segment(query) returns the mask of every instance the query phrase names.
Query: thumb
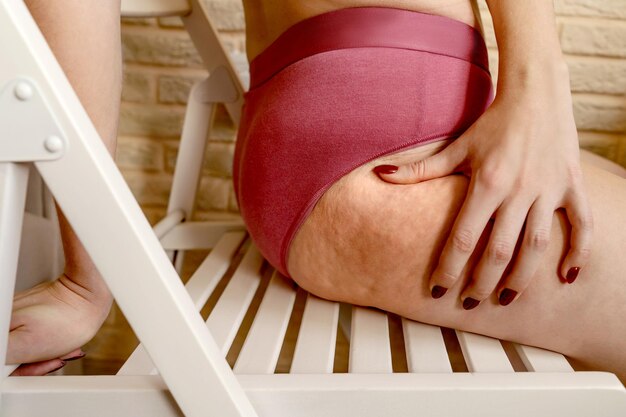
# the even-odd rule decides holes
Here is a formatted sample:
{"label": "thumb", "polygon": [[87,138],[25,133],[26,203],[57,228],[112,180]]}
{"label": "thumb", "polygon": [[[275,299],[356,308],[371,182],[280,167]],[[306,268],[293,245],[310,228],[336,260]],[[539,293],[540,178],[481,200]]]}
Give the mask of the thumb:
{"label": "thumb", "polygon": [[372,170],[381,177],[384,181],[397,184],[410,184],[446,176],[452,174],[465,158],[466,154],[464,147],[458,145],[459,141],[450,145],[440,152],[427,158],[398,166],[390,165],[379,165]]}

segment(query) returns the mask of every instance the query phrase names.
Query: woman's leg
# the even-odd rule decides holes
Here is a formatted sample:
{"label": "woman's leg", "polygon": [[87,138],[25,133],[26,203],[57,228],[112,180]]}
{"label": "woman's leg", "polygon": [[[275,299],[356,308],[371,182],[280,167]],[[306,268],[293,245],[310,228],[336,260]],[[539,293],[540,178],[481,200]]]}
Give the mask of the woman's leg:
{"label": "woman's leg", "polygon": [[[27,5],[109,152],[114,153],[116,140],[121,88],[120,0],[56,0],[26,0]],[[59,212],[61,231],[66,261],[65,273],[55,281],[43,284],[15,296],[7,359],[8,363],[31,362],[58,357],[80,355],[76,349],[93,337],[108,313],[111,303],[111,296],[93,263],[63,215]],[[42,374],[59,367],[63,363],[59,358],[19,369],[20,374]]]}
{"label": "woman's leg", "polygon": [[[619,225],[626,224],[626,180],[585,164],[585,175],[595,219],[595,244],[591,260],[574,284],[565,284],[559,279],[558,266],[566,251],[565,242],[569,242],[569,228],[562,213],[555,214],[548,251],[532,283],[519,299],[504,308],[493,295],[472,311],[464,311],[459,298],[461,289],[471,277],[472,263],[476,261],[475,253],[463,274],[462,281],[439,300],[431,299],[427,280],[436,266],[438,257],[467,191],[468,180],[462,176],[452,176],[413,185],[400,186],[383,183],[370,169],[382,163],[402,163],[403,155],[399,154],[375,161],[354,171],[334,185],[320,201],[295,238],[289,255],[289,271],[297,282],[310,291],[326,298],[381,308],[420,321],[479,333],[562,352],[582,366],[613,371],[624,381],[626,377],[626,363],[623,356],[626,349],[626,325],[623,320],[626,307],[626,259],[621,252],[626,244],[626,233]],[[476,252],[482,252],[488,235],[486,230]]]}

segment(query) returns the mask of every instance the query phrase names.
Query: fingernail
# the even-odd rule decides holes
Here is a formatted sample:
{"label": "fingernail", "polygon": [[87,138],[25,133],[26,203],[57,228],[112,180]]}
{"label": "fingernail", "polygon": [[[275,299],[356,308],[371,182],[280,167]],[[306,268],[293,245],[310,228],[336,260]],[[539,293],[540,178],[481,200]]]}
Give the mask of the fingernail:
{"label": "fingernail", "polygon": [[445,295],[448,289],[438,285],[436,285],[432,288],[431,293],[432,298],[437,299],[438,299]]}
{"label": "fingernail", "polygon": [[506,288],[500,293],[499,300],[500,305],[505,306],[509,305],[514,299],[518,292],[513,290]]}
{"label": "fingernail", "polygon": [[64,361],[62,361],[60,366],[48,372],[47,374],[50,374],[55,372],[63,368],[66,364]]}
{"label": "fingernail", "polygon": [[377,174],[393,174],[397,172],[399,168],[398,166],[392,165],[380,165],[373,168],[373,171]]}
{"label": "fingernail", "polygon": [[466,310],[471,310],[478,306],[480,303],[481,302],[477,300],[470,297],[467,297],[463,302],[463,308]]}
{"label": "fingernail", "polygon": [[78,355],[70,358],[65,358],[64,361],[72,361],[80,359],[86,356],[86,353],[82,352]]}
{"label": "fingernail", "polygon": [[571,284],[575,281],[578,276],[580,269],[580,267],[571,267],[567,273],[566,279],[567,283]]}

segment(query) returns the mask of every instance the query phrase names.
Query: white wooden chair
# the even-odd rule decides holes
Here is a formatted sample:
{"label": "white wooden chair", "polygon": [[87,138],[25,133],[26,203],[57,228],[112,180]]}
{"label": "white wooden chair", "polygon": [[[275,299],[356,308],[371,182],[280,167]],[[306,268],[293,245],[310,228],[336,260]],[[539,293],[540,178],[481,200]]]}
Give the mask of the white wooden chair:
{"label": "white wooden chair", "polygon": [[[215,102],[224,102],[234,120],[238,121],[243,89],[200,1],[138,1],[124,6],[136,14],[181,16],[211,75],[192,89],[179,156],[187,170],[176,172],[168,215],[152,231],[21,0],[0,0],[0,357],[5,357],[7,336],[29,164],[38,170],[95,262],[142,344],[116,376],[7,377],[13,367],[6,367],[0,375],[0,415],[25,417],[42,415],[59,416],[332,416],[336,415],[445,416],[622,416],[626,414],[626,391],[613,374],[594,372],[574,372],[563,356],[538,349],[514,345],[479,336],[401,320],[401,332],[390,332],[390,325],[399,321],[378,311],[324,301],[295,288],[269,268],[248,238],[241,222],[184,222],[191,216],[208,123],[206,116]],[[184,288],[164,249],[171,252],[203,248],[213,249]],[[342,326],[349,335],[349,372],[333,373],[340,309],[344,310]],[[205,324],[197,312],[209,299],[209,315]],[[459,346],[461,365],[450,361]],[[278,359],[289,373],[276,373]],[[234,369],[224,360],[227,353]]]}

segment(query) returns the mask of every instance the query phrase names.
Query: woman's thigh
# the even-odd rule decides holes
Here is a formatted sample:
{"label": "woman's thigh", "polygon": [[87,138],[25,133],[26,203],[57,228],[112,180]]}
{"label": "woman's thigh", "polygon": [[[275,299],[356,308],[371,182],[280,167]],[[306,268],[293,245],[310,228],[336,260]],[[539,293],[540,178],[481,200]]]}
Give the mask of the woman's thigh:
{"label": "woman's thigh", "polygon": [[574,285],[564,284],[558,276],[558,266],[566,251],[570,228],[563,213],[556,214],[549,248],[530,286],[517,301],[506,307],[499,306],[495,295],[470,312],[463,310],[459,297],[462,287],[471,277],[472,266],[480,255],[489,232],[487,228],[459,283],[438,301],[430,297],[428,279],[435,267],[440,253],[467,191],[468,181],[464,176],[452,176],[412,185],[390,185],[381,180],[370,170],[379,160],[353,171],[337,183],[325,194],[297,234],[291,247],[288,262],[290,275],[304,288],[325,298],[380,308],[420,321],[457,328],[559,351],[595,368],[610,369],[612,364],[592,357],[619,359],[618,353],[625,350],[626,326],[616,318],[623,314],[626,304],[626,285],[622,271],[626,268],[626,261],[620,253],[626,242],[626,233],[615,229],[617,225],[626,224],[626,181],[611,174],[585,165],[585,176],[596,221],[594,251],[590,262]]}

